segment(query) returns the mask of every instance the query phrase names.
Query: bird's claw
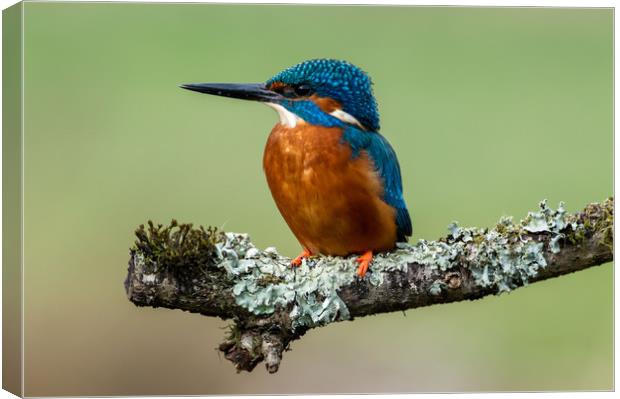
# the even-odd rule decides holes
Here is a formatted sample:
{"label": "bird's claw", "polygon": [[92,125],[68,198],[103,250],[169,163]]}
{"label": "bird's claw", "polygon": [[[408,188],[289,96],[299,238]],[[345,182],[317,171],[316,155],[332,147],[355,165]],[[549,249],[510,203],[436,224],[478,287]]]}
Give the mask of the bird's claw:
{"label": "bird's claw", "polygon": [[311,253],[306,249],[304,249],[300,255],[295,258],[291,261],[291,266],[293,267],[297,267],[301,266],[303,259],[307,258],[311,256]]}
{"label": "bird's claw", "polygon": [[373,254],[372,251],[367,251],[362,255],[357,258],[356,261],[359,265],[356,274],[361,278],[363,278],[368,270],[368,269],[373,258]]}

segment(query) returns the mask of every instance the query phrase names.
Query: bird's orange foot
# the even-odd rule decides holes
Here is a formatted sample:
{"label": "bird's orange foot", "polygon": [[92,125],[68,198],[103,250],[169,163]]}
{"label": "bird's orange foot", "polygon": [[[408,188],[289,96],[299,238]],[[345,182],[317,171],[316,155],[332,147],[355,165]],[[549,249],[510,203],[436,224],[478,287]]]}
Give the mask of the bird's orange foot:
{"label": "bird's orange foot", "polygon": [[304,258],[307,258],[311,256],[311,252],[306,249],[304,249],[300,255],[295,258],[291,261],[291,266],[293,266],[297,267],[301,265]]}
{"label": "bird's orange foot", "polygon": [[357,275],[362,279],[365,275],[373,258],[373,254],[372,251],[368,251],[363,254],[364,255],[359,256],[356,260],[359,264],[357,271]]}

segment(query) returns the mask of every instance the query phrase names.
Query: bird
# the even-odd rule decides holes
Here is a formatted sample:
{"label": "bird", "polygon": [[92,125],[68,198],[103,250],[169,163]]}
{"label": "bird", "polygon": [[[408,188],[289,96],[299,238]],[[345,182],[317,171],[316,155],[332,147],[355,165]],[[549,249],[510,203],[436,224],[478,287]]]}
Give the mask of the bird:
{"label": "bird", "polygon": [[281,214],[303,249],[300,255],[292,260],[292,266],[300,266],[305,258],[321,255],[346,256],[355,254],[357,263],[356,273],[361,279],[365,276],[376,253],[394,249],[397,242],[406,242],[412,234],[412,222],[404,199],[400,166],[395,151],[386,138],[379,133],[380,123],[377,103],[372,90],[372,82],[368,74],[350,62],[332,59],[311,59],[287,68],[262,83],[190,83],[179,87],[195,92],[264,103],[278,112],[279,120],[268,137],[263,156],[263,167],[271,194]]}

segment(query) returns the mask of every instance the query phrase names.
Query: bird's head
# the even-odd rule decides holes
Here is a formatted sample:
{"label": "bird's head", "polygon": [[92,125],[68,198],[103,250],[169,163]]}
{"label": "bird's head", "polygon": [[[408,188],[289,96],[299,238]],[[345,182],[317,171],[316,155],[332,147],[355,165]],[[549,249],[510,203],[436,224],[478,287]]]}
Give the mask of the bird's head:
{"label": "bird's head", "polygon": [[209,94],[263,102],[278,110],[282,122],[294,126],[301,121],[321,126],[335,126],[344,123],[358,126],[366,130],[379,131],[379,118],[376,102],[372,92],[371,81],[367,74],[353,64],[344,61],[325,59],[317,59],[303,62],[282,71],[263,83],[255,84],[204,83],[181,85],[186,89]]}

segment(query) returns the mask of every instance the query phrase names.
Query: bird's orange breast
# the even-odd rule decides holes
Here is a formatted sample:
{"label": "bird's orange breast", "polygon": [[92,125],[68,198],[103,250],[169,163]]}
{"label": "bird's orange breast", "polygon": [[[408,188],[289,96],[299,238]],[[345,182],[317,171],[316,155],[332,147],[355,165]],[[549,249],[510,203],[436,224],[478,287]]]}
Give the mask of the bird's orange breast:
{"label": "bird's orange breast", "polygon": [[264,154],[263,164],[269,186],[277,206],[290,228],[302,245],[314,254],[343,255],[371,250],[380,251],[393,248],[396,240],[395,210],[383,201],[383,185],[367,153],[363,150],[355,159],[348,144],[341,142],[342,129],[321,127],[303,123],[293,128],[279,124],[274,127],[267,142]]}

